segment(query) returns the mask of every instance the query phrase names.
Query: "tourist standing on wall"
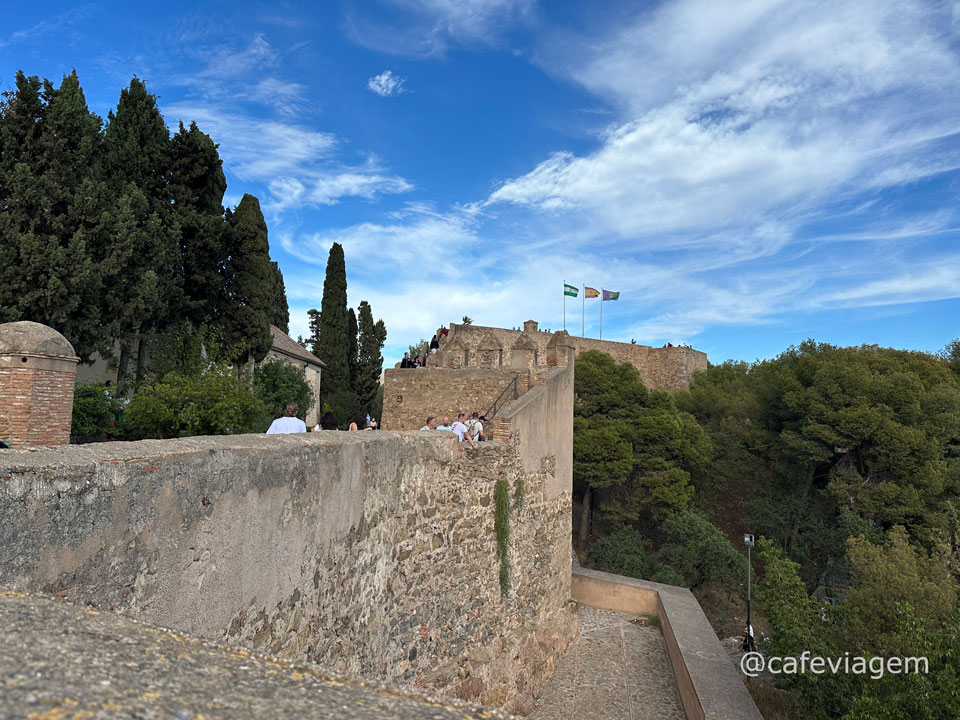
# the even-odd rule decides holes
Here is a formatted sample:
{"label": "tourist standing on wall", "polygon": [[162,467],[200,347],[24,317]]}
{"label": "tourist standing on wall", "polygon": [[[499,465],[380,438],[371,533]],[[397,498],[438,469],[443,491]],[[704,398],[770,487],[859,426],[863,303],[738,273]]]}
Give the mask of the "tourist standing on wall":
{"label": "tourist standing on wall", "polygon": [[430,353],[434,352],[439,349],[439,340],[437,335],[435,334],[430,342]]}
{"label": "tourist standing on wall", "polygon": [[400,366],[401,369],[404,369],[413,367],[413,362],[409,356],[409,352],[405,352],[402,360]]}
{"label": "tourist standing on wall", "polygon": [[285,409],[285,415],[274,420],[267,431],[267,434],[281,434],[306,433],[306,426],[304,422],[296,417],[298,407],[296,403],[291,402],[286,404]]}

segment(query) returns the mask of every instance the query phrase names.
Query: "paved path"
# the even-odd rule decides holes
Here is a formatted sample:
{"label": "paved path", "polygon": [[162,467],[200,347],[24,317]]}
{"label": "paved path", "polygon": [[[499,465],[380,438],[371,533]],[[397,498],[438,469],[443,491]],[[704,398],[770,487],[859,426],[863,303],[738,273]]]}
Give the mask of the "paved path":
{"label": "paved path", "polygon": [[566,653],[545,685],[536,709],[527,717],[536,720],[680,720],[685,718],[663,638],[659,628],[639,626],[629,621],[641,617],[581,606],[580,611],[581,637]]}

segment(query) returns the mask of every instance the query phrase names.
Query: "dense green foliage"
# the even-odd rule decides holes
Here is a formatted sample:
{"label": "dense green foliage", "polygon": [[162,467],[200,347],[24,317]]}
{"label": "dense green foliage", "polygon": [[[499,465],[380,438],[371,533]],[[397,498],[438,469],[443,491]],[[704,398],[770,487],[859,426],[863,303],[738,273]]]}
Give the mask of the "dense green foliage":
{"label": "dense green foliage", "polygon": [[648,390],[643,384],[635,367],[627,363],[617,365],[609,355],[593,350],[577,356],[575,370],[574,487],[582,492],[597,491],[599,507],[607,519],[617,523],[638,522],[647,525],[687,506],[693,495],[690,473],[709,459],[710,443],[692,415],[679,410],[668,392]]}
{"label": "dense green foliage", "polygon": [[[694,492],[686,501],[651,508],[652,494],[633,504],[623,491],[600,500],[603,521],[621,527],[588,547],[588,563],[606,570],[664,581],[673,573],[694,590],[707,583],[741,594],[746,569],[742,550],[728,542],[745,531],[757,534],[755,620],[770,631],[759,645],[773,654],[794,657],[806,652],[825,657],[927,657],[930,673],[882,677],[842,673],[786,675],[778,679],[793,701],[792,718],[960,718],[960,590],[960,342],[954,341],[938,355],[872,347],[841,348],[807,341],[773,359],[751,365],[729,362],[696,375],[689,391],[673,394],[678,414],[692,414],[707,438],[692,462],[677,461],[676,443],[661,442],[668,415],[654,415],[645,450],[687,473]],[[649,407],[663,409],[611,360],[582,368],[577,358],[575,481],[601,492],[628,486],[637,469],[637,446],[617,423],[629,424]]]}
{"label": "dense green foliage", "polygon": [[505,597],[509,595],[511,577],[508,553],[511,530],[510,529],[510,511],[509,482],[504,476],[495,482],[494,495],[495,531],[499,564],[499,582],[501,595]]}
{"label": "dense green foliage", "polygon": [[66,336],[84,361],[95,351],[107,356],[120,341],[119,378],[125,382],[131,360],[144,360],[146,339],[187,322],[221,325],[242,357],[262,358],[269,346],[269,323],[287,328],[288,314],[280,270],[269,258],[265,225],[255,198],[246,197],[234,213],[225,215],[222,203],[226,185],[216,144],[193,123],[170,136],[155,99],[140,79],[133,78],[105,123],[88,109],[76,72],[63,77],[60,87],[18,71],[15,88],[0,101],[0,322],[28,319],[50,325]]}
{"label": "dense green foliage", "polygon": [[111,396],[108,388],[100,385],[79,384],[75,386],[72,416],[71,435],[84,439],[97,439],[109,437],[114,432],[117,416],[121,408],[117,400]]}
{"label": "dense green foliage", "polygon": [[299,409],[298,415],[302,420],[314,404],[314,394],[306,380],[304,370],[280,359],[270,358],[256,369],[254,385],[257,396],[263,401],[269,414],[273,417],[283,416],[285,404],[295,402]]}
{"label": "dense green foliage", "polygon": [[299,403],[301,419],[313,404],[313,394],[302,370],[280,360],[270,359],[256,369],[252,386],[246,375],[238,375],[230,360],[238,354],[235,346],[223,345],[219,328],[184,324],[177,331],[161,337],[154,343],[150,375],[132,397],[126,411],[127,432],[135,436],[160,438],[212,434],[224,434],[265,431],[272,419],[282,414],[282,405],[291,401]]}
{"label": "dense green foliage", "polygon": [[382,408],[382,388],[380,378],[383,368],[382,349],[386,340],[387,330],[382,320],[374,321],[371,307],[367,301],[361,301],[356,311],[347,307],[347,281],[343,247],[338,243],[333,243],[328,256],[321,309],[308,310],[310,336],[306,341],[312,350],[326,365],[321,376],[321,388],[323,411],[332,411],[345,427],[356,414],[368,414],[378,419]]}

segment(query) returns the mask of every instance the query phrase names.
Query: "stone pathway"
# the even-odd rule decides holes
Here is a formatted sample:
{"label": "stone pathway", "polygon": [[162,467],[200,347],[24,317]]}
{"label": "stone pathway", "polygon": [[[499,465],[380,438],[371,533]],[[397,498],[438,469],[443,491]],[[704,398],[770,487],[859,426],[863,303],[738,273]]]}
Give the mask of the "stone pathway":
{"label": "stone pathway", "polygon": [[581,637],[565,654],[544,687],[536,707],[528,717],[534,720],[681,720],[685,718],[663,637],[659,628],[639,626],[630,622],[638,616],[585,607],[578,610],[581,623]]}

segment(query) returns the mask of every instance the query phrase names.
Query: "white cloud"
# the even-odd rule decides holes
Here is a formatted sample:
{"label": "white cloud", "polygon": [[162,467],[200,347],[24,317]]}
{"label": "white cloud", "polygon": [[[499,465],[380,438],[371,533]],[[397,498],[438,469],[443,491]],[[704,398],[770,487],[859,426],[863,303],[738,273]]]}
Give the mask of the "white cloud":
{"label": "white cloud", "polygon": [[241,180],[271,180],[279,176],[287,176],[306,172],[317,163],[330,157],[337,143],[334,135],[298,125],[253,117],[219,109],[214,105],[183,102],[166,106],[163,110],[168,122],[172,123],[181,119],[186,125],[195,120],[202,131],[210,135],[220,145],[219,151],[225,165]]}
{"label": "white cloud", "polygon": [[551,71],[571,78],[618,107],[620,117],[601,138],[598,150],[582,155],[559,151],[528,173],[502,183],[490,196],[491,203],[513,203],[548,213],[584,217],[601,231],[645,245],[662,243],[661,233],[712,234],[723,228],[759,226],[774,219],[788,227],[806,220],[828,201],[912,181],[960,166],[957,151],[944,149],[942,139],[960,131],[954,88],[960,68],[936,12],[920,2],[853,0],[849,2],[790,3],[785,0],[750,0],[732,5],[701,0],[681,0],[642,13],[606,38],[571,37],[545,44],[539,60]]}
{"label": "white cloud", "polygon": [[279,210],[306,205],[335,205],[342,197],[358,197],[371,200],[380,195],[403,193],[412,190],[413,186],[401,177],[384,175],[376,172],[366,172],[351,170],[321,172],[311,179],[309,188],[296,178],[282,177],[270,181],[268,187],[274,198],[270,204],[271,209]]}
{"label": "white cloud", "polygon": [[380,74],[370,78],[367,83],[367,88],[373,92],[383,97],[388,97],[400,94],[404,92],[404,85],[406,78],[393,75],[392,71],[388,70]]}

